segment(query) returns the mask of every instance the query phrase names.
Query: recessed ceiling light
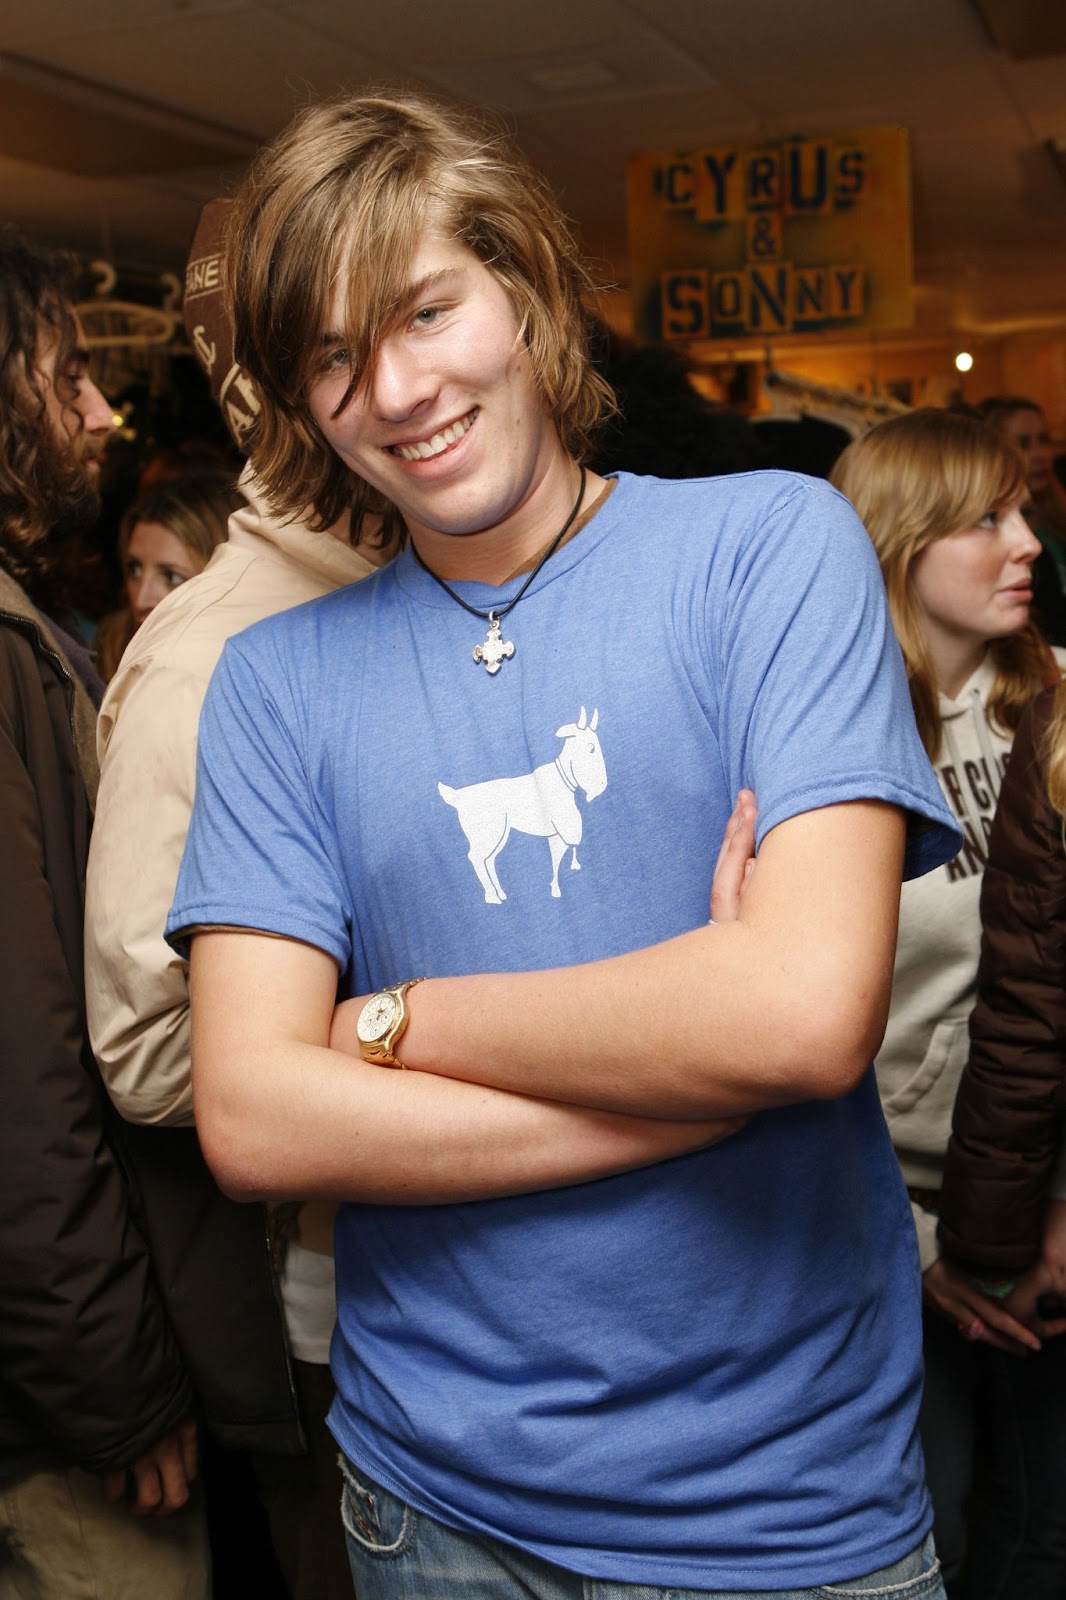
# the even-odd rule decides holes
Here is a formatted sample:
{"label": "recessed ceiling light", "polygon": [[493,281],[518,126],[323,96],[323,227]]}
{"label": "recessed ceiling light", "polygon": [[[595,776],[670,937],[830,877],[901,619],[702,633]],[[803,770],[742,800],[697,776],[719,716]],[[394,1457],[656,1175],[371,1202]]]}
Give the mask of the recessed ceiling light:
{"label": "recessed ceiling light", "polygon": [[577,90],[607,87],[619,81],[617,74],[598,62],[589,61],[572,64],[538,68],[527,71],[526,76],[529,81],[541,89],[553,93],[565,93]]}

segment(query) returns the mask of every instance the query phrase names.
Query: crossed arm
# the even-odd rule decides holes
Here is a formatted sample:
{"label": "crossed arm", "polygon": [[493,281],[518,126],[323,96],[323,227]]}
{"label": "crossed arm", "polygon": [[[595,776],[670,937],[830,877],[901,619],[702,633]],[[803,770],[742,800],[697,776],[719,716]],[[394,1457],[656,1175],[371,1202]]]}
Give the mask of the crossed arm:
{"label": "crossed arm", "polygon": [[[224,1188],[245,1198],[315,1194],[388,1203],[439,1203],[561,1186],[664,1160],[712,1142],[762,1107],[845,1094],[858,1082],[878,1046],[887,1014],[904,837],[902,814],[879,802],[855,802],[798,815],[767,835],[734,923],[702,928],[626,956],[557,971],[434,980],[412,992],[411,1021],[400,1050],[407,1072],[371,1067],[357,1058],[353,1028],[359,1000],[333,1010],[337,970],[331,957],[307,945],[243,931],[204,931],[194,938],[191,972],[195,1114],[206,1154]],[[727,873],[748,858],[743,817],[723,860]]]}

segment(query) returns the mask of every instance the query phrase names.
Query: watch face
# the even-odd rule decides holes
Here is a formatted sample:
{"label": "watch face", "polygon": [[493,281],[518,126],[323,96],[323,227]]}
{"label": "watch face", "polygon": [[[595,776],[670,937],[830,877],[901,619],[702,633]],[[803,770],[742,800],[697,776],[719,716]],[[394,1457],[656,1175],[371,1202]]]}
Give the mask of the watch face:
{"label": "watch face", "polygon": [[363,1006],[357,1022],[357,1034],[360,1040],[367,1043],[377,1042],[384,1037],[399,1013],[399,1003],[395,996],[385,992],[372,995]]}

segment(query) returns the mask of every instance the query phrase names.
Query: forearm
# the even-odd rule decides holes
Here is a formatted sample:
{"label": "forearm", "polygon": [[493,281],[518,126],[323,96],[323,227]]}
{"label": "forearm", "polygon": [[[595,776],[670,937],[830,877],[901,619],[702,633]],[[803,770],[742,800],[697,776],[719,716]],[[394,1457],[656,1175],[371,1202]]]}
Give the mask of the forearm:
{"label": "forearm", "polygon": [[[879,892],[860,881],[822,895],[807,864],[804,902],[797,904],[794,879],[774,862],[776,832],[767,837],[736,922],[702,928],[655,946],[601,962],[551,971],[432,980],[409,993],[411,1021],[397,1052],[405,1065],[432,1073],[557,1100],[648,1117],[680,1118],[737,1115],[798,1100],[843,1095],[861,1078],[878,1047],[887,1013],[903,833],[902,819],[892,813],[891,826],[859,853]],[[815,862],[826,832],[822,822],[799,818],[788,849],[808,846]],[[339,1010],[333,1040],[354,1051],[355,1002]],[[856,814],[845,825],[861,835]]]}
{"label": "forearm", "polygon": [[319,1045],[287,1044],[230,1076],[225,1087],[201,1091],[197,1081],[197,1122],[205,1154],[223,1188],[240,1199],[326,1198],[384,1204],[441,1204],[476,1200],[575,1184],[661,1161],[707,1144],[730,1129],[704,1122],[658,1122],[573,1107],[420,1073],[378,1068]]}
{"label": "forearm", "polygon": [[247,933],[204,932],[193,941],[190,975],[193,1025],[193,1087],[200,1144],[221,1186],[238,1198],[334,1198],[378,1203],[429,1204],[473,1200],[577,1183],[660,1161],[702,1146],[732,1129],[709,1123],[657,1122],[599,1113],[424,1074],[373,1066],[329,1047],[336,988],[336,965],[326,954],[308,945]]}

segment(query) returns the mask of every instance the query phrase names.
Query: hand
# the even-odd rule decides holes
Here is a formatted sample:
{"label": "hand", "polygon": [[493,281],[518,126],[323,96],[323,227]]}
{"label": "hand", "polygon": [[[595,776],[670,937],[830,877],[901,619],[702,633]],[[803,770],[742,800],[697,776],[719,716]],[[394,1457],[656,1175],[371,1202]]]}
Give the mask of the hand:
{"label": "hand", "polygon": [[738,794],[736,805],[728,820],[715,867],[710,900],[711,918],[717,924],[731,922],[737,919],[743,893],[755,865],[755,834],[757,815],[755,795],[751,790],[741,789]]}
{"label": "hand", "polygon": [[1017,1355],[1041,1349],[1040,1339],[1030,1328],[1010,1314],[995,1300],[981,1293],[960,1269],[945,1259],[940,1259],[922,1274],[923,1300],[939,1314],[956,1325],[963,1337],[973,1341],[983,1341],[997,1348]]}
{"label": "hand", "polygon": [[1048,1305],[1063,1301],[1061,1277],[1045,1260],[1041,1260],[1023,1274],[1003,1303],[1004,1308],[1017,1320],[1025,1325],[1042,1339],[1057,1337],[1066,1332],[1066,1315],[1047,1316]]}
{"label": "hand", "polygon": [[1051,1198],[1046,1209],[1040,1259],[1022,1275],[1004,1304],[1011,1314],[1042,1338],[1057,1337],[1066,1331],[1066,1316],[1061,1313],[1059,1303],[1066,1301],[1066,1201]]}
{"label": "hand", "polygon": [[187,1417],[127,1468],[117,1470],[104,1477],[104,1494],[109,1501],[117,1502],[127,1493],[127,1476],[132,1476],[131,1496],[128,1509],[135,1515],[166,1516],[185,1505],[189,1497],[191,1482],[196,1478],[198,1463],[197,1428],[193,1417]]}

